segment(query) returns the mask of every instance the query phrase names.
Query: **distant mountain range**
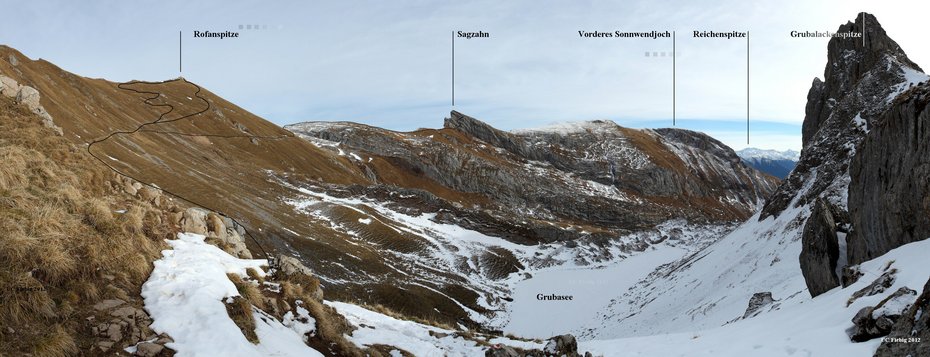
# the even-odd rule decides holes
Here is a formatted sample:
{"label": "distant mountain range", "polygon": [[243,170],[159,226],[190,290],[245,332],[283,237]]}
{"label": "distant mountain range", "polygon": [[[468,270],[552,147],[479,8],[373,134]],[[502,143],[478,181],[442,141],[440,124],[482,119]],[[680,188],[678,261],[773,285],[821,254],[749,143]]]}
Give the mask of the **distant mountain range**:
{"label": "distant mountain range", "polygon": [[758,170],[782,179],[786,178],[795,167],[799,159],[800,153],[793,150],[779,151],[754,148],[747,148],[736,152],[739,157],[748,165]]}

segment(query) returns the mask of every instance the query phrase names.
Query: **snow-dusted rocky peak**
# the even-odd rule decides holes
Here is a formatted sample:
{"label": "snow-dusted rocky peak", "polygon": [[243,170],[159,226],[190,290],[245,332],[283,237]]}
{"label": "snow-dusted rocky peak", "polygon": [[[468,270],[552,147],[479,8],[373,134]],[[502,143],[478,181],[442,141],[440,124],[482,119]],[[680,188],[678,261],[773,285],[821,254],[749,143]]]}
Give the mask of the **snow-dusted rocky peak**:
{"label": "snow-dusted rocky peak", "polygon": [[[919,168],[918,145],[907,146],[900,134],[908,131],[912,137],[920,137],[919,131],[901,129],[920,125],[920,114],[926,103],[912,101],[908,110],[890,110],[901,106],[900,95],[928,78],[886,34],[877,20],[871,14],[860,14],[855,22],[840,26],[839,32],[861,32],[865,21],[865,38],[831,38],[828,47],[828,61],[825,71],[825,81],[815,80],[809,93],[803,132],[803,149],[797,167],[765,204],[760,219],[779,215],[791,208],[805,206],[810,208],[810,214],[798,218],[804,223],[802,238],[804,247],[799,260],[811,294],[816,295],[841,284],[843,264],[854,264],[882,253],[899,245],[883,243],[909,241],[917,238],[903,240],[892,235],[920,236],[900,229],[894,230],[867,229],[865,237],[853,223],[876,222],[892,211],[879,212],[859,206],[850,207],[848,198],[853,191],[860,197],[873,197],[865,203],[876,204],[881,200],[873,198],[890,194],[876,191],[922,186],[913,182],[900,182],[897,186],[888,180],[871,179],[872,186],[851,187],[851,163],[863,149],[869,151],[873,167],[862,167],[855,172],[860,176],[882,176],[884,172],[895,171],[907,181],[912,173],[903,171]],[[899,129],[876,132],[872,129],[890,121]],[[887,202],[888,208],[901,204],[907,205],[909,195],[899,202]],[[864,144],[865,138],[869,138],[886,144]],[[903,115],[890,119],[882,118],[895,111]],[[888,158],[895,158],[900,165],[889,165]]]}
{"label": "snow-dusted rocky peak", "polygon": [[[761,218],[780,214],[796,196],[800,196],[799,204],[808,205],[819,196],[843,211],[847,210],[846,193],[849,180],[848,169],[850,160],[876,118],[888,109],[896,96],[916,83],[928,79],[920,68],[908,58],[902,49],[885,32],[876,18],[870,14],[860,14],[856,21],[841,25],[836,32],[862,32],[865,28],[864,39],[835,37],[830,40],[828,46],[828,58],[823,81],[815,78],[807,97],[806,114],[803,126],[803,147],[797,167],[765,204]],[[808,190],[803,190],[807,181],[813,181]]]}

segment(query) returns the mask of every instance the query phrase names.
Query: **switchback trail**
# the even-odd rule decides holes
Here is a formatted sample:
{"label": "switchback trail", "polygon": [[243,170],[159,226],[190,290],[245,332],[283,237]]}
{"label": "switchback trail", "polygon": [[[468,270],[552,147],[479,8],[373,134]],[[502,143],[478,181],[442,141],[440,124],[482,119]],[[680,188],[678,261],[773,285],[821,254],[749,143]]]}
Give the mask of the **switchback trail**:
{"label": "switchback trail", "polygon": [[[118,135],[130,135],[140,132],[153,133],[167,135],[190,136],[200,136],[218,138],[241,138],[275,140],[294,137],[289,135],[271,136],[249,135],[229,135],[186,133],[174,131],[163,131],[150,128],[157,125],[175,122],[187,119],[193,119],[211,109],[211,103],[201,96],[201,87],[182,78],[157,82],[133,81],[118,84],[117,88],[148,96],[143,102],[148,106],[165,108],[169,109],[153,121],[141,124],[132,130],[115,131],[101,138],[88,143],[86,150],[92,157],[117,174],[129,178],[146,186],[165,193],[180,200],[220,215],[231,220],[237,225],[243,228],[246,234],[261,251],[267,261],[273,268],[276,263],[260,243],[251,233],[247,227],[238,220],[219,210],[175,192],[162,188],[154,184],[133,176],[114,167],[94,153],[93,149],[96,144],[104,142]],[[158,85],[170,83],[182,81],[186,84],[192,85],[197,88],[194,96],[205,104],[204,108],[196,112],[170,119],[165,118],[177,109],[171,104],[159,104],[151,102],[161,96],[160,92],[141,90],[129,87],[135,84]]]}

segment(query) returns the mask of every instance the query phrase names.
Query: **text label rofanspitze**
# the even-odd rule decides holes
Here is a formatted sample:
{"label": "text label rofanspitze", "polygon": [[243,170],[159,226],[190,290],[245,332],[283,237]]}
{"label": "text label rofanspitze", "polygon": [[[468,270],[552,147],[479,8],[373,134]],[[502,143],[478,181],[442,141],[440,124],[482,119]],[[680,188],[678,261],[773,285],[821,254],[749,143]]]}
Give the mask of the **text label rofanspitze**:
{"label": "text label rofanspitze", "polygon": [[457,31],[457,37],[468,39],[475,38],[489,38],[490,34],[487,32],[481,31],[475,32],[461,31]]}
{"label": "text label rofanspitze", "polygon": [[693,38],[723,38],[727,39],[738,38],[743,38],[747,37],[747,32],[733,31],[726,32],[706,31],[699,31],[695,30],[693,33]]}
{"label": "text label rofanspitze", "polygon": [[614,31],[611,32],[607,31],[589,31],[579,30],[578,35],[583,38],[648,38],[652,39],[663,38],[671,38],[671,32],[667,31],[634,32]]}
{"label": "text label rofanspitze", "polygon": [[236,32],[226,31],[222,32],[200,31],[193,31],[194,38],[216,38],[220,39],[229,38],[238,38],[240,33]]}

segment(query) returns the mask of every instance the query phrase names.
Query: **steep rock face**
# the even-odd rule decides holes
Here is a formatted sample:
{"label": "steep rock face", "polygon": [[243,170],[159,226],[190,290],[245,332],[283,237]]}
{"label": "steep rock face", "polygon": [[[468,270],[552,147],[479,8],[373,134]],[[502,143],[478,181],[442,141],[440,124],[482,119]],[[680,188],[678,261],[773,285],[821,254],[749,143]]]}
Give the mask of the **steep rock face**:
{"label": "steep rock face", "polygon": [[[886,177],[887,169],[863,166],[851,171],[850,165],[857,153],[865,149],[876,162],[878,153],[891,154],[892,150],[911,151],[916,153],[916,145],[910,149],[889,147],[898,144],[887,144],[885,149],[869,148],[875,144],[863,140],[879,133],[869,131],[882,124],[882,117],[894,104],[897,97],[909,88],[927,78],[894,41],[889,38],[876,19],[871,14],[860,14],[855,23],[842,24],[837,32],[861,32],[866,21],[864,38],[831,38],[828,47],[828,60],[823,81],[815,79],[809,92],[803,131],[803,147],[799,163],[791,174],[768,200],[762,210],[760,220],[779,215],[793,204],[797,207],[814,205],[816,201],[824,200],[835,217],[850,217],[833,223],[832,229],[813,212],[818,221],[813,222],[806,218],[810,229],[805,229],[801,238],[806,244],[816,242],[825,248],[824,232],[844,231],[849,233],[850,249],[841,249],[838,254],[811,254],[810,250],[801,253],[802,270],[813,295],[837,284],[834,269],[842,258],[848,258],[850,264],[861,262],[869,249],[883,254],[893,246],[866,241],[887,240],[874,234],[886,234],[876,226],[887,225],[889,220],[899,220],[890,210],[891,201],[881,208],[885,218],[878,220],[879,213],[871,208],[862,211],[862,205],[877,204],[885,194],[880,186],[858,189],[850,186],[851,178],[866,173],[863,181],[879,185],[877,177]],[[913,160],[898,164],[891,164],[895,170],[912,169],[919,161]],[[864,192],[851,202],[848,198],[856,190]],[[873,218],[875,223],[867,223],[863,229],[857,226]],[[882,160],[895,161],[894,156],[886,156]],[[891,180],[885,179],[885,187],[894,184]],[[914,211],[920,204],[905,206]]]}
{"label": "steep rock face", "polygon": [[893,107],[875,123],[852,162],[850,169],[851,181],[849,189],[849,200],[851,216],[856,233],[849,241],[849,261],[853,264],[874,258],[904,244],[930,237],[930,180],[930,125],[930,84],[925,83],[900,96]]}
{"label": "steep rock face", "polygon": [[[352,123],[305,123],[288,126],[290,130],[311,140],[326,140],[334,150],[350,150],[352,155],[370,157],[357,162],[363,171],[370,172],[383,183],[428,190],[463,207],[489,210],[496,216],[519,220],[538,220],[540,230],[553,223],[561,225],[583,222],[596,227],[585,230],[590,234],[605,230],[612,233],[648,228],[676,216],[702,222],[713,222],[739,219],[748,216],[765,195],[774,188],[776,180],[743,165],[733,151],[721,143],[701,133],[675,129],[631,130],[603,121],[580,123],[562,131],[550,128],[509,133],[496,129],[480,121],[456,112],[445,120],[445,129],[399,133]],[[391,177],[398,170],[415,172],[440,187],[400,181]],[[578,237],[578,233],[566,232],[563,239]],[[544,237],[528,237],[530,241],[550,241]],[[378,165],[382,160],[390,165]]]}

